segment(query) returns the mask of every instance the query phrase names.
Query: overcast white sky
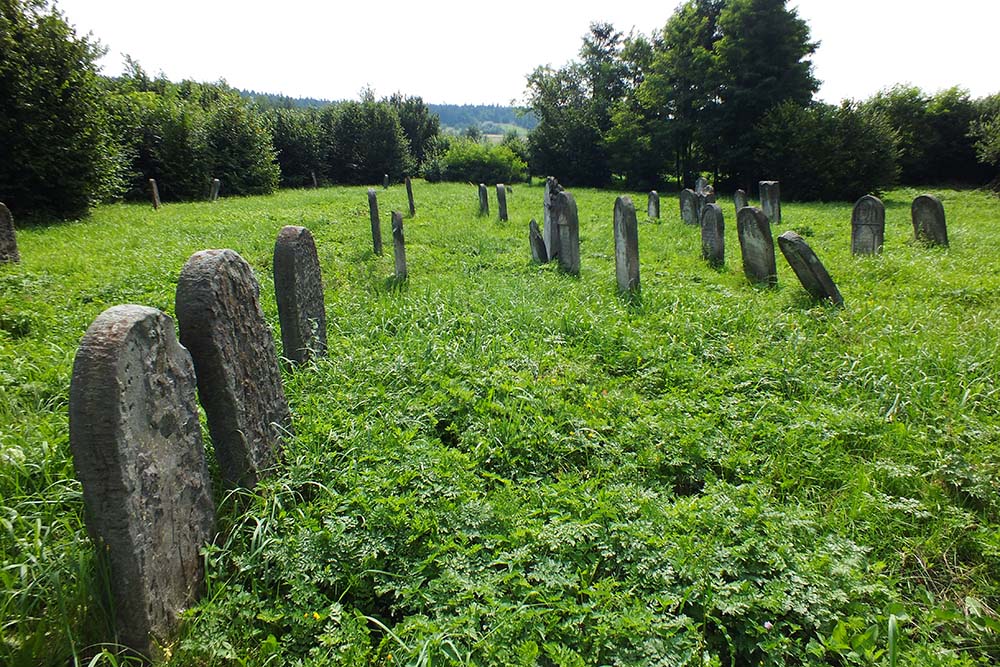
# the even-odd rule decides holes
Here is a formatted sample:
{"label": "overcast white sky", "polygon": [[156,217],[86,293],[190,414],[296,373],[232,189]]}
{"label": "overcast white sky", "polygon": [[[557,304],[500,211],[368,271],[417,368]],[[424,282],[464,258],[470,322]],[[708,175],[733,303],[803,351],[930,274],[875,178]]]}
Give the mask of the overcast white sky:
{"label": "overcast white sky", "polygon": [[[318,0],[57,0],[57,6],[81,34],[92,33],[110,51],[102,62],[106,74],[120,74],[125,53],[137,60],[151,74],[163,73],[172,80],[225,81],[235,87],[302,97],[356,99],[361,88],[371,87],[379,97],[398,91],[432,103],[503,104],[523,101],[525,76],[541,63],[560,67],[575,56],[591,21],[608,21],[626,33],[633,29],[647,35],[661,28],[681,0],[579,0],[564,3],[516,0],[492,3],[463,0],[376,0],[343,2]],[[1000,0],[790,0],[811,28],[812,39],[822,42],[813,58],[815,75],[823,82],[817,97],[833,103],[845,98],[861,99],[898,82],[912,83],[931,93],[958,84],[977,97],[1000,92],[997,27],[1000,23]]]}

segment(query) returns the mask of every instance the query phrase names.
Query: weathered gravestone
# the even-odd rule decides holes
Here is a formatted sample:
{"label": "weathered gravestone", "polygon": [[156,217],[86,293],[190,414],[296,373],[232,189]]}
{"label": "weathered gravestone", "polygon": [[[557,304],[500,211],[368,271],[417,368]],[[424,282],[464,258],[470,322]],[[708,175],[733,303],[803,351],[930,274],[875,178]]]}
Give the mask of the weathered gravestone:
{"label": "weathered gravestone", "polygon": [[275,466],[281,452],[283,435],[291,431],[290,415],[282,384],[274,342],[259,303],[259,286],[247,262],[234,250],[201,250],[190,257],[182,269],[177,286],[175,308],[182,343],[190,351],[197,373],[199,399],[204,409],[223,481],[228,485],[251,488]]}
{"label": "weathered gravestone", "polygon": [[389,176],[388,174],[384,174],[383,183],[383,187],[384,189],[388,189],[389,185]]}
{"label": "weathered gravestone", "polygon": [[506,197],[506,189],[505,184],[501,183],[496,185],[496,191],[498,203],[498,213],[500,221],[508,221],[508,215]]}
{"label": "weathered gravestone", "polygon": [[221,186],[221,181],[217,178],[213,178],[211,186],[210,197],[210,201],[214,202],[218,199]]}
{"label": "weathered gravestone", "polygon": [[781,219],[780,189],[778,181],[759,181],[759,187],[760,193],[761,209],[766,216],[771,225],[781,224]]}
{"label": "weathered gravestone", "polygon": [[734,194],[734,201],[735,211],[738,213],[739,210],[748,206],[748,200],[747,195],[745,191],[741,189],[737,189]]}
{"label": "weathered gravestone", "polygon": [[852,214],[851,250],[854,255],[869,255],[881,253],[884,241],[885,219],[885,208],[880,199],[870,195],[865,195],[858,200],[853,207]]}
{"label": "weathered gravestone", "polygon": [[682,219],[685,224],[694,225],[698,225],[698,198],[695,192],[690,189],[685,189],[680,192],[680,211]]}
{"label": "weathered gravestone", "polygon": [[563,191],[562,187],[554,177],[547,177],[546,179],[543,202],[543,238],[546,245],[548,258],[551,260],[557,257],[559,252],[559,243],[558,230],[553,222],[552,213],[553,199],[558,193]]}
{"label": "weathered gravestone", "polygon": [[382,255],[382,244],[380,224],[376,189],[370,187],[367,192],[370,216],[372,238],[373,242],[373,250],[376,255]]}
{"label": "weathered gravestone", "polygon": [[153,206],[155,210],[158,210],[161,204],[157,183],[154,178],[150,178],[148,182],[149,182],[151,197]]}
{"label": "weathered gravestone", "polygon": [[478,188],[479,204],[479,216],[489,216],[489,209],[488,190],[485,184],[481,183]]}
{"label": "weathered gravestone", "polygon": [[392,211],[391,215],[394,246],[395,279],[398,281],[406,281],[408,276],[403,229],[403,220],[402,213],[397,211]]}
{"label": "weathered gravestone", "polygon": [[313,186],[314,189],[318,188],[318,181],[314,171],[311,171],[310,173]]}
{"label": "weathered gravestone", "polygon": [[560,267],[565,271],[573,275],[578,275],[580,270],[579,221],[576,203],[572,195],[566,191],[560,191],[552,197],[552,220],[558,234],[558,258]]}
{"label": "weathered gravestone", "polygon": [[407,176],[405,179],[405,184],[408,200],[409,214],[412,218],[415,214],[415,206],[412,187],[411,179]]}
{"label": "weathered gravestone", "polygon": [[702,193],[705,195],[707,203],[716,203],[716,196],[715,192],[714,187],[710,185],[706,185]]}
{"label": "weathered gravestone", "polygon": [[773,285],[777,283],[776,259],[770,225],[766,216],[760,209],[753,207],[745,207],[737,213],[737,228],[742,256],[744,273],[751,282]]}
{"label": "weathered gravestone", "polygon": [[916,239],[933,245],[949,245],[943,203],[936,196],[929,194],[924,194],[915,198],[911,206],[911,212],[912,222]]}
{"label": "weathered gravestone", "polygon": [[657,191],[654,190],[649,192],[647,200],[647,217],[651,219],[660,219],[660,198]]}
{"label": "weathered gravestone", "polygon": [[706,189],[708,186],[708,181],[703,177],[698,177],[695,181],[694,193],[699,194],[704,194]]}
{"label": "weathered gravestone", "polygon": [[714,203],[709,203],[702,214],[701,225],[702,257],[711,265],[716,267],[724,265],[724,217],[721,207]]}
{"label": "weathered gravestone", "polygon": [[778,244],[782,253],[805,289],[812,297],[818,300],[828,300],[837,305],[843,305],[843,299],[836,285],[825,268],[809,245],[796,233],[792,231],[786,231],[778,237]]}
{"label": "weathered gravestone", "polygon": [[75,358],[70,389],[69,436],[75,470],[82,487],[87,530],[110,569],[110,592],[119,642],[153,660],[162,657],[158,648],[173,643],[181,615],[202,593],[204,573],[200,549],[212,541],[215,533],[215,511],[203,446],[195,393],[196,379],[190,355],[177,341],[172,320],[159,310],[137,305],[119,305],[103,311],[86,331]]}
{"label": "weathered gravestone", "polygon": [[312,357],[325,356],[327,347],[326,319],[321,271],[314,239],[308,229],[298,226],[285,226],[279,233],[275,245],[273,261],[274,287],[279,316],[284,357],[294,362],[301,363]]}
{"label": "weathered gravestone", "polygon": [[0,264],[7,263],[16,263],[20,262],[20,257],[16,239],[16,235],[13,223],[13,217],[6,205],[0,201]]}
{"label": "weathered gravestone", "polygon": [[695,208],[696,224],[700,226],[703,213],[708,205],[715,202],[715,198],[714,193],[710,193],[703,192],[701,193],[695,193]]}
{"label": "weathered gravestone", "polygon": [[614,209],[614,229],[616,272],[617,285],[620,293],[637,292],[640,286],[638,231],[637,219],[633,202],[628,196],[618,196],[615,202]]}
{"label": "weathered gravestone", "polygon": [[545,243],[535,219],[531,219],[529,223],[529,240],[533,261],[539,263],[547,263],[549,260]]}

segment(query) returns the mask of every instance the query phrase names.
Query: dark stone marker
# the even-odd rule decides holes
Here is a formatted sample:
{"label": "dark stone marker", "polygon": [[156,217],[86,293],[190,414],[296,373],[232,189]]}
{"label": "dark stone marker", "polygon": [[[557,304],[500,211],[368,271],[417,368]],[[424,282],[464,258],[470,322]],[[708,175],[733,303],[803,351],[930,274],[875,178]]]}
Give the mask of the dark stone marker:
{"label": "dark stone marker", "polygon": [[197,373],[199,399],[204,408],[221,475],[226,485],[251,488],[274,467],[280,456],[283,435],[291,430],[290,415],[282,384],[274,342],[259,303],[259,286],[247,262],[233,250],[201,250],[190,257],[182,269],[177,286],[175,308],[182,343],[190,351]]}
{"label": "dark stone marker", "polygon": [[325,356],[327,347],[326,319],[321,271],[314,239],[308,229],[298,226],[286,226],[279,232],[274,249],[273,267],[275,295],[278,308],[284,357],[294,362],[301,363],[312,357]]}
{"label": "dark stone marker", "polygon": [[647,202],[647,216],[651,219],[660,219],[660,198],[657,191],[654,190],[649,192]]}
{"label": "dark stone marker", "polygon": [[478,188],[479,204],[479,212],[480,216],[489,216],[489,206],[487,185],[481,183]]}
{"label": "dark stone marker", "polygon": [[695,212],[696,224],[700,227],[702,216],[706,207],[710,203],[714,203],[714,194],[710,199],[708,194],[703,193],[695,193]]}
{"label": "dark stone marker", "polygon": [[705,194],[706,189],[709,185],[707,180],[703,177],[698,177],[695,182],[694,192],[697,194]]}
{"label": "dark stone marker", "polygon": [[370,215],[372,237],[374,254],[378,255],[382,255],[382,244],[378,206],[376,189],[370,187],[367,192]]}
{"label": "dark stone marker", "polygon": [[156,180],[150,177],[149,183],[152,201],[153,206],[155,210],[158,210],[161,204]]}
{"label": "dark stone marker", "polygon": [[745,207],[737,213],[737,227],[742,256],[744,273],[751,282],[773,285],[777,283],[776,259],[774,249],[774,244],[768,219],[760,209],[753,207]]}
{"label": "dark stone marker", "polygon": [[415,214],[415,207],[411,179],[407,176],[404,180],[408,199],[409,210],[409,214],[412,218]]}
{"label": "dark stone marker", "polygon": [[781,211],[779,181],[759,181],[759,187],[760,193],[761,209],[766,216],[771,225],[781,224]]}
{"label": "dark stone marker", "polygon": [[501,183],[496,185],[496,191],[498,203],[498,212],[500,221],[508,221],[508,215],[506,199],[506,188],[504,184]]}
{"label": "dark stone marker", "polygon": [[318,182],[314,171],[310,172],[312,182],[314,189],[318,189]]}
{"label": "dark stone marker", "polygon": [[715,267],[724,265],[724,216],[721,207],[714,203],[709,203],[702,214],[701,223],[702,257],[711,265]]}
{"label": "dark stone marker", "polygon": [[217,178],[213,178],[211,187],[210,196],[210,201],[214,202],[218,199],[221,186],[221,181]]}
{"label": "dark stone marker", "polygon": [[394,246],[394,253],[395,275],[396,280],[401,281],[407,280],[408,275],[405,248],[402,213],[397,211],[392,211],[391,215]]}
{"label": "dark stone marker", "polygon": [[836,285],[825,268],[809,245],[797,234],[792,231],[786,231],[778,237],[778,244],[783,254],[807,292],[814,298],[818,300],[828,300],[837,305],[843,305],[843,299]]}
{"label": "dark stone marker", "polygon": [[388,189],[389,185],[389,175],[385,173],[383,180],[383,187],[384,189]]}
{"label": "dark stone marker", "polygon": [[880,199],[870,195],[865,195],[855,203],[852,213],[851,251],[855,255],[869,255],[881,253],[884,241],[885,219],[885,208]]}
{"label": "dark stone marker", "polygon": [[746,192],[742,189],[738,189],[734,194],[734,199],[735,211],[738,213],[739,210],[748,206],[748,201]]}
{"label": "dark stone marker", "polygon": [[547,263],[549,260],[545,243],[535,219],[531,219],[529,223],[529,241],[531,249],[533,262],[541,263]]}
{"label": "dark stone marker", "polygon": [[181,613],[195,602],[203,590],[204,570],[199,550],[214,539],[215,511],[203,446],[195,393],[196,379],[190,354],[177,342],[172,319],[155,308],[123,304],[103,311],[86,331],[74,360],[70,390],[69,435],[75,470],[82,487],[87,529],[100,555],[107,558],[119,642],[154,660],[162,657],[158,648],[173,643]]}
{"label": "dark stone marker", "polygon": [[551,210],[553,224],[556,228],[558,236],[558,258],[560,267],[565,271],[573,275],[578,275],[580,270],[579,223],[576,203],[572,195],[566,191],[561,191],[553,196]]}
{"label": "dark stone marker", "polygon": [[6,205],[0,202],[0,264],[7,263],[16,263],[20,262],[20,258],[13,221],[13,217]]}
{"label": "dark stone marker", "polygon": [[690,189],[685,189],[680,192],[680,211],[682,220],[685,224],[694,225],[698,225],[698,198],[695,192]]}
{"label": "dark stone marker", "polygon": [[615,202],[614,209],[614,229],[616,272],[617,285],[620,293],[637,292],[640,286],[638,237],[637,218],[632,200],[626,196],[618,196]]}
{"label": "dark stone marker", "polygon": [[562,187],[554,177],[547,177],[545,187],[543,203],[543,238],[545,242],[547,250],[547,255],[550,261],[557,257],[559,252],[559,241],[558,230],[553,221],[552,213],[553,199],[558,193],[563,191]]}
{"label": "dark stone marker", "polygon": [[929,194],[924,194],[915,198],[911,206],[911,213],[915,239],[934,245],[949,245],[943,203],[936,196]]}

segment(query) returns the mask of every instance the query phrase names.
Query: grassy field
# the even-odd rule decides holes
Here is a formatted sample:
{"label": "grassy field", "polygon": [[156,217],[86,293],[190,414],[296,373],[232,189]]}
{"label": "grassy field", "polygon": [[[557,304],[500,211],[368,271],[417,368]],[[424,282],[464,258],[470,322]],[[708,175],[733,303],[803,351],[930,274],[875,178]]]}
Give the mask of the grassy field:
{"label": "grassy field", "polygon": [[[139,302],[172,314],[175,284],[184,261],[198,249],[232,247],[250,262],[261,282],[264,313],[278,332],[270,264],[274,240],[283,224],[305,225],[316,237],[326,288],[330,357],[284,374],[296,432],[281,472],[255,490],[217,491],[221,534],[207,552],[208,594],[187,616],[182,639],[166,649],[171,665],[988,665],[1000,660],[1000,202],[985,193],[943,191],[951,248],[928,248],[910,242],[909,189],[887,193],[886,248],[880,257],[851,257],[849,204],[784,204],[782,227],[804,235],[837,281],[846,303],[842,309],[811,303],[780,256],[778,288],[752,287],[742,275],[732,207],[727,199],[726,266],[716,271],[701,261],[699,232],[679,221],[677,199],[664,197],[662,223],[640,219],[641,299],[626,302],[615,294],[611,191],[576,190],[581,220],[582,273],[578,279],[529,261],[528,218],[541,218],[542,188],[517,185],[509,196],[510,223],[478,217],[474,187],[415,183],[417,217],[405,220],[410,281],[394,285],[391,247],[382,258],[372,254],[365,188],[336,188],[151,208],[134,205],[101,206],[88,221],[19,230],[22,264],[0,270],[0,665],[119,664],[102,595],[108,579],[85,533],[67,437],[67,399],[72,358],[86,326],[108,306]],[[379,191],[385,240],[389,208],[406,211],[405,190]]]}

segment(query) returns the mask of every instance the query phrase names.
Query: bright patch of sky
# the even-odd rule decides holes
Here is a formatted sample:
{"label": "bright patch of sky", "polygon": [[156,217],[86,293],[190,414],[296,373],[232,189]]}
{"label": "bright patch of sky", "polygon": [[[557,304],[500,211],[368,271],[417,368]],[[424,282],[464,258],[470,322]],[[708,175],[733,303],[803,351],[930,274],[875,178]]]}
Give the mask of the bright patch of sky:
{"label": "bright patch of sky", "polygon": [[[126,53],[152,75],[163,73],[171,80],[224,81],[235,87],[298,97],[356,99],[362,89],[371,87],[379,98],[397,91],[435,103],[507,105],[524,101],[525,77],[538,65],[560,66],[575,58],[591,21],[610,21],[619,31],[648,34],[662,28],[679,1],[583,0],[563,3],[516,0],[494,3],[471,3],[466,0],[384,0],[354,1],[294,0],[263,2],[252,0],[57,0],[57,6],[81,34],[92,33],[109,51],[101,63],[105,74],[121,74]],[[845,98],[862,99],[896,83],[912,83],[931,93],[958,84],[977,97],[1000,92],[1000,78],[996,73],[996,26],[1000,24],[1000,0],[792,0],[788,3],[808,22],[813,40],[822,42],[813,58],[815,75],[823,82],[817,98],[833,103]]]}

